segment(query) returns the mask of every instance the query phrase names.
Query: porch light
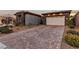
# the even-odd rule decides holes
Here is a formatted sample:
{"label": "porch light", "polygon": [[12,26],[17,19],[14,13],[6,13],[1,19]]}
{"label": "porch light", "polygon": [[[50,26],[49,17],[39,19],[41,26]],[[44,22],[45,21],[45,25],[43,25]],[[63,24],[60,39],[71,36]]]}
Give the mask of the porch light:
{"label": "porch light", "polygon": [[51,14],[48,14],[48,16],[51,16]]}
{"label": "porch light", "polygon": [[59,13],[59,15],[63,15],[63,13]]}
{"label": "porch light", "polygon": [[57,14],[52,14],[54,16]]}

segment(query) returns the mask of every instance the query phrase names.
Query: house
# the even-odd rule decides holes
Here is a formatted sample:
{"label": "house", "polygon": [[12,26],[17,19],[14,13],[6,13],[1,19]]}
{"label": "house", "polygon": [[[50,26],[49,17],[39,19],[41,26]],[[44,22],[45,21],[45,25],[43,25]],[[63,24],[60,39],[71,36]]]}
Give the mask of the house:
{"label": "house", "polygon": [[27,25],[31,24],[36,25],[41,23],[41,15],[36,14],[31,12],[25,11],[21,11],[19,12],[18,12],[14,15],[16,15],[16,25]]}
{"label": "house", "polygon": [[67,10],[65,11],[58,11],[46,13],[44,13],[40,15],[30,12],[26,11],[22,11],[18,12],[14,15],[16,15],[16,25],[22,25],[20,24],[24,25],[28,25],[31,24],[35,25],[39,24],[52,25],[57,25],[64,26],[66,24],[66,20],[67,20],[71,12],[71,10]]}
{"label": "house", "polygon": [[66,20],[67,20],[70,14],[71,10],[68,10],[64,11],[58,11],[46,13],[41,14],[46,17],[46,25],[55,25],[64,26],[66,24]]}

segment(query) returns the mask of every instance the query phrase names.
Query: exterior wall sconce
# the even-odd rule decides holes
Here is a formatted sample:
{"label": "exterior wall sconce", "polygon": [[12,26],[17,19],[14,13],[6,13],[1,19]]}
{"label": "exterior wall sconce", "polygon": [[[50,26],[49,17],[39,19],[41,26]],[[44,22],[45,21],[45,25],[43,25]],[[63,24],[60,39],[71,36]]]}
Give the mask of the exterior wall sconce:
{"label": "exterior wall sconce", "polygon": [[59,13],[59,15],[63,15],[63,13]]}

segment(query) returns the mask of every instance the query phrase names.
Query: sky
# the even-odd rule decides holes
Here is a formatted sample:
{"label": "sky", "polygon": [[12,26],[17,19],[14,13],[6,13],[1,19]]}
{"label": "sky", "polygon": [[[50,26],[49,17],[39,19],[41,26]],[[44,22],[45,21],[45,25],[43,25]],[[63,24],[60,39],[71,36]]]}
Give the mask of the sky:
{"label": "sky", "polygon": [[[4,15],[11,14],[12,15],[19,11],[23,11],[21,10],[0,10],[0,15]],[[56,11],[57,10],[28,10],[31,12],[39,14],[43,13]],[[76,10],[71,12],[74,12],[72,13],[78,12]],[[26,9],[25,11],[27,11]]]}
{"label": "sky", "polygon": [[[0,10],[0,15],[9,14],[14,14],[19,11],[23,11],[21,10]],[[47,12],[50,12],[54,10],[30,10],[28,11],[33,12],[39,14]],[[26,9],[25,11],[27,11]]]}

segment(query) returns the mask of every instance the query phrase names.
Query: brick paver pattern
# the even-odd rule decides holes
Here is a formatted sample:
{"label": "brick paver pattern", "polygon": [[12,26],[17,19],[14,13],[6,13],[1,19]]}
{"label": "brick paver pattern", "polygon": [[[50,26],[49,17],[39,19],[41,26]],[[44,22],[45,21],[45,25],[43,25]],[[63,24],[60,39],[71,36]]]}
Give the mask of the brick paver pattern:
{"label": "brick paver pattern", "polygon": [[0,42],[6,45],[8,49],[51,49],[60,48],[61,44],[64,31],[64,27],[59,26],[55,27],[51,26],[39,26],[35,28],[33,28],[19,32],[14,33],[1,37],[0,38]]}

